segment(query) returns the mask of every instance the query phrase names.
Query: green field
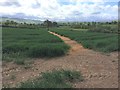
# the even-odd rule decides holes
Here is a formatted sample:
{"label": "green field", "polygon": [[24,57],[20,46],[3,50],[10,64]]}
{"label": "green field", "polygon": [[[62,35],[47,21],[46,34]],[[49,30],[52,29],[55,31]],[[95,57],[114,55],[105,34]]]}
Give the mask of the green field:
{"label": "green field", "polygon": [[[33,29],[23,28],[11,28],[6,27],[2,28],[2,47],[2,60],[6,62],[10,62],[11,61],[17,64],[22,65],[25,70],[29,69],[33,66],[31,66],[32,62],[35,63],[32,60],[36,58],[49,58],[49,60],[51,60],[50,58],[61,56],[65,55],[68,51],[70,48],[70,46],[65,44],[60,38],[52,34],[50,34],[46,28]],[[118,48],[118,32],[116,29],[116,27],[111,29],[111,28],[104,26],[106,27],[100,27],[95,27],[92,31],[90,27],[90,29],[74,29],[70,27],[52,27],[48,30],[57,33],[63,36],[65,36],[71,39],[76,41],[84,46],[85,48],[100,52],[109,53],[120,50]],[[39,75],[38,77],[33,79],[29,79],[16,85],[16,87],[21,88],[73,88],[75,82],[80,82],[84,80],[80,72],[76,71],[64,70],[58,70],[58,71],[54,69],[53,71],[49,72],[47,71],[43,73],[40,73],[40,77]],[[10,79],[12,80],[16,80],[17,75],[11,74]],[[76,58],[78,57],[76,56],[75,56]],[[7,87],[7,85],[4,86]],[[8,86],[9,88],[9,83]]]}
{"label": "green field", "polygon": [[87,32],[85,28],[85,32],[83,29],[78,31],[77,31],[73,29],[74,30],[70,29],[65,30],[67,29],[51,29],[51,31],[55,32],[61,35],[71,38],[73,40],[78,41],[76,42],[80,43],[86,48],[92,49],[96,51],[105,52],[111,52],[118,51],[118,34],[112,33],[94,32],[88,30]]}
{"label": "green field", "polygon": [[12,28],[3,28],[2,32],[3,36],[3,61],[12,61],[14,60],[20,63],[23,63],[23,60],[21,59],[27,58],[31,58],[48,57],[53,57],[60,56],[64,55],[68,50],[69,48],[70,47],[65,44],[64,43],[61,39],[56,36],[52,35],[53,34],[48,33],[46,29],[28,29]]}
{"label": "green field", "polygon": [[[65,44],[64,43],[60,38],[49,33],[48,32],[45,28],[35,29],[16,28],[3,28],[3,33],[2,31],[3,37],[3,61],[14,61],[19,64],[23,64],[24,63],[24,59],[29,58],[49,57],[53,57],[65,55],[69,48],[69,46]],[[51,28],[50,30],[59,34],[70,38],[77,41],[79,43],[80,43],[86,48],[92,49],[96,51],[105,52],[111,52],[118,51],[118,34],[116,33],[112,33],[96,32],[94,29],[93,31],[84,29],[75,30],[71,28],[67,27],[69,28]]]}

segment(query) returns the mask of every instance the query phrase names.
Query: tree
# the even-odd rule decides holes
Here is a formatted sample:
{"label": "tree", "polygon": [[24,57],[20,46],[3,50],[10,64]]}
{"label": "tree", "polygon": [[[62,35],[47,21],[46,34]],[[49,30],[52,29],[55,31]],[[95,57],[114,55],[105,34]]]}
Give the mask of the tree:
{"label": "tree", "polygon": [[57,27],[55,26],[57,26],[57,22],[53,22],[53,26]]}
{"label": "tree", "polygon": [[9,23],[13,25],[14,23],[14,21],[12,21]]}
{"label": "tree", "polygon": [[52,22],[48,20],[47,20],[43,22],[45,23],[44,24],[47,28],[49,31],[49,27],[52,26]]}
{"label": "tree", "polygon": [[8,21],[7,19],[4,24],[6,25],[4,26],[8,26],[10,23],[9,19]]}
{"label": "tree", "polygon": [[18,23],[16,22],[14,22],[14,23],[16,27]]}
{"label": "tree", "polygon": [[112,24],[117,24],[117,21],[112,21]]}

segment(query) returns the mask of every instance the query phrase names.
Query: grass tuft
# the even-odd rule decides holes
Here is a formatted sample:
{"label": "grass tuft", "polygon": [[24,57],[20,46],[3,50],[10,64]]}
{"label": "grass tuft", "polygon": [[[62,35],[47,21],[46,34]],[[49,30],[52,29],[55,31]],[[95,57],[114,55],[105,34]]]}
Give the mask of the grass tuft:
{"label": "grass tuft", "polygon": [[83,78],[79,72],[76,71],[64,70],[55,71],[57,70],[50,72],[42,73],[42,76],[34,80],[31,80],[21,83],[22,84],[18,87],[23,88],[72,88],[72,83],[76,81],[83,81]]}

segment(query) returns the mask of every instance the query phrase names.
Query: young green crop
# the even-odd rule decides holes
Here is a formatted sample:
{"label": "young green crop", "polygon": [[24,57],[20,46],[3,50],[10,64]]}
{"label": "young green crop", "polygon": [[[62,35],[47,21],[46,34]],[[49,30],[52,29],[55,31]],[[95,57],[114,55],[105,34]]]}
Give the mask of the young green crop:
{"label": "young green crop", "polygon": [[69,37],[69,38],[74,40],[78,42],[79,43],[80,43],[86,48],[92,49],[97,51],[106,52],[111,52],[120,50],[118,48],[118,34],[112,33],[103,33],[97,32],[83,31],[85,30],[80,31],[70,30],[72,29],[68,30],[70,29],[64,30],[66,29],[52,29],[50,30],[64,36]]}
{"label": "young green crop", "polygon": [[[69,46],[64,43],[61,39],[56,36],[52,35],[53,34],[48,33],[46,29],[27,29],[21,28],[23,29],[17,28],[3,28],[3,49],[2,47],[3,51],[3,60],[9,61],[13,61],[13,59],[16,63],[17,62],[16,59],[18,58],[22,59],[26,58],[30,58],[47,57],[54,57],[63,55],[68,51],[69,47]],[[19,61],[21,61],[20,59]]]}

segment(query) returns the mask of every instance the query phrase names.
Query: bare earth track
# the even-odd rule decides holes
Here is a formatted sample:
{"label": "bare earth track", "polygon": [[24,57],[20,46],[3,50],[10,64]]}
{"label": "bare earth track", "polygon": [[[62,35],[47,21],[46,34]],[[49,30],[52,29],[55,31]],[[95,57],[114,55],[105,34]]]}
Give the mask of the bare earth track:
{"label": "bare earth track", "polygon": [[[39,59],[32,60],[35,61],[31,64],[31,68],[27,69],[26,69],[22,66],[11,63],[4,63],[3,61],[3,84],[10,84],[12,88],[13,87],[23,81],[37,77],[41,72],[45,72],[47,71],[63,69],[70,70],[80,71],[84,77],[84,81],[82,82],[78,82],[73,84],[75,88],[118,88],[118,53],[116,52],[109,55],[106,55],[99,52],[94,52],[96,51],[86,49],[81,45],[77,43],[77,42],[66,37],[62,36],[59,35],[49,31],[49,33],[50,33],[57,36],[62,39],[65,43],[71,46],[71,47],[70,51],[64,56],[55,58],[47,59],[48,58]],[[11,80],[11,75],[15,75],[15,80]]]}

